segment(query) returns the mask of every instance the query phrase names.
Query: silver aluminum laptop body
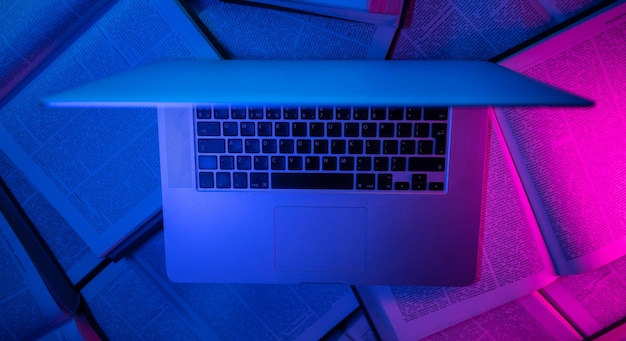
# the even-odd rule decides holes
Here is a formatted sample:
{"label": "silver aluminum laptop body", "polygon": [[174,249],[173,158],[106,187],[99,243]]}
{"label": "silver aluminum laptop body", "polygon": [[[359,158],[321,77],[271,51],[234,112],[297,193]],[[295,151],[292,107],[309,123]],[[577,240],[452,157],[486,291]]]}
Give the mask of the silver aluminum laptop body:
{"label": "silver aluminum laptop body", "polygon": [[[465,285],[473,282],[477,273],[486,136],[490,105],[590,105],[586,101],[489,63],[470,62],[328,61],[188,61],[162,63],[140,68],[44,99],[50,105],[157,105],[159,133],[167,271],[172,280],[182,282],[322,283],[344,283],[366,285]],[[415,106],[450,106],[444,169],[440,173],[445,187],[440,190],[414,190],[412,182],[407,190],[358,189],[358,183],[348,189],[295,189],[273,188],[278,181],[271,173],[286,173],[268,168],[267,187],[216,189],[216,174],[221,171],[220,158],[211,172],[211,188],[201,188],[199,164],[202,153],[195,108],[219,108],[223,106],[246,108],[285,108],[336,107],[371,107],[388,106],[406,109]],[[346,173],[354,181],[360,171],[318,171],[299,171],[299,173]],[[258,127],[258,122],[275,122],[265,115],[252,122]],[[242,171],[249,183],[255,169]],[[402,180],[410,181],[410,174]]]}

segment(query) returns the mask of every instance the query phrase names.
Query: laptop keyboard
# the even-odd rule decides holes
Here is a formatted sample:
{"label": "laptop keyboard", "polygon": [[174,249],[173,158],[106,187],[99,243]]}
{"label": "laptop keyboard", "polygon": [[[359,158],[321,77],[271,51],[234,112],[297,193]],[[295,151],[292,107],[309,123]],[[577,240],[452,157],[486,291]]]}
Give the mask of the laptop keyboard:
{"label": "laptop keyboard", "polygon": [[447,157],[450,112],[449,108],[395,107],[319,107],[199,106],[195,108],[196,146],[196,167],[199,190],[237,190],[246,189],[263,190],[274,189],[392,191],[428,191],[442,193],[446,191]]}

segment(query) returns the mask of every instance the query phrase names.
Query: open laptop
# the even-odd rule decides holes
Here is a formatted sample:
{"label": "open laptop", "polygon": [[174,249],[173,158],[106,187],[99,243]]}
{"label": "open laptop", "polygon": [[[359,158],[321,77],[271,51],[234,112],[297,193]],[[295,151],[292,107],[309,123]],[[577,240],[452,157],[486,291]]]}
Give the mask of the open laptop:
{"label": "open laptop", "polygon": [[145,66],[46,98],[46,104],[61,106],[158,106],[158,117],[167,272],[172,280],[183,282],[293,283],[344,283],[366,285],[466,285],[473,282],[477,273],[485,151],[489,105],[588,105],[592,103],[489,63],[478,62],[338,61],[174,61]]}

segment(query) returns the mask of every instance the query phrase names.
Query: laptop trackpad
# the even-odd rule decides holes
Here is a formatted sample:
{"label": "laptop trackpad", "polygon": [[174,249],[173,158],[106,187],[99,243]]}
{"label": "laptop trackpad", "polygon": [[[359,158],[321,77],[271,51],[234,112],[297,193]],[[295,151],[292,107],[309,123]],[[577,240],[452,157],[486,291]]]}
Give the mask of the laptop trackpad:
{"label": "laptop trackpad", "polygon": [[366,260],[367,208],[298,207],[275,207],[275,270],[280,271],[360,272],[365,271]]}

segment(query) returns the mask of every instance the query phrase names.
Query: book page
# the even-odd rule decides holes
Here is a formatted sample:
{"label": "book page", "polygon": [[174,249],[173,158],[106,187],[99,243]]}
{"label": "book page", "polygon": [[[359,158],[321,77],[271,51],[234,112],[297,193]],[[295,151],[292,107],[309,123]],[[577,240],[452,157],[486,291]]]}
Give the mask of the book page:
{"label": "book page", "polygon": [[102,260],[95,255],[72,228],[33,185],[30,180],[25,177],[5,155],[1,150],[0,152],[0,173],[3,179],[11,190],[43,239],[73,284],[76,284],[98,265]]}
{"label": "book page", "polygon": [[554,305],[588,337],[598,332],[616,322],[626,318],[626,255],[606,265],[582,274],[562,277],[542,290]]}
{"label": "book page", "polygon": [[[187,335],[189,339],[260,339],[265,340],[294,339],[311,340],[320,338],[359,306],[349,287],[336,285],[287,285],[183,284],[170,282],[165,273],[163,234],[159,233],[144,244],[130,257],[117,264],[112,264],[82,291],[99,324],[111,339],[129,335],[141,335],[147,339],[153,339],[168,328],[175,328],[171,335]],[[169,316],[167,323],[163,321],[164,315]],[[124,326],[118,321],[128,321]]]}
{"label": "book page", "polygon": [[567,322],[542,296],[535,292],[531,294],[460,323],[423,339],[424,341],[455,340],[540,340],[546,341],[551,340],[582,340],[581,336]]}
{"label": "book page", "polygon": [[209,44],[173,0],[146,3],[138,0],[118,2],[26,87],[0,110],[0,146],[4,152],[72,227],[97,256],[101,256],[159,210],[161,204],[156,109],[114,109],[44,108],[39,98],[140,65],[166,59],[218,58]]}
{"label": "book page", "polygon": [[42,279],[31,259],[8,223],[3,214],[0,214],[0,308],[2,314],[2,323],[0,323],[0,340],[11,340],[32,339],[45,333],[57,325],[70,318],[69,314],[61,309],[57,304]]}
{"label": "book page", "polygon": [[564,275],[585,272],[616,259],[626,253],[626,149],[620,147],[626,144],[626,120],[624,114],[626,107],[626,34],[626,3],[600,14],[502,62],[504,66],[595,101],[594,108],[507,108],[497,111],[497,116],[521,177],[559,273]]}
{"label": "book page", "polygon": [[199,0],[188,2],[190,6],[227,52],[228,59],[385,59],[397,28],[389,25],[378,25],[337,19],[245,5],[222,2],[218,0]]}
{"label": "book page", "polygon": [[374,323],[377,330],[383,339],[416,339],[426,336],[483,312],[523,296],[544,286],[556,279],[556,274],[527,200],[496,124],[491,119],[487,150],[486,173],[484,185],[485,191],[483,202],[483,229],[480,273],[477,282],[467,287],[380,287],[359,288],[359,292]]}
{"label": "book page", "polygon": [[[410,1],[404,25],[399,31],[392,48],[391,59],[443,59],[488,60],[543,32],[564,19],[576,13],[582,7],[601,2],[601,0],[580,0],[570,3],[574,6],[566,6],[570,1],[513,0],[488,2],[482,1]],[[544,2],[555,3],[546,9]]]}
{"label": "book page", "polygon": [[91,0],[77,1],[63,0],[52,2],[32,0],[28,1],[12,0],[3,0],[0,6],[0,20],[2,27],[0,34],[0,93],[0,101],[10,92],[56,49],[60,47],[77,30],[88,22],[90,18],[100,11],[105,2],[100,0]]}

